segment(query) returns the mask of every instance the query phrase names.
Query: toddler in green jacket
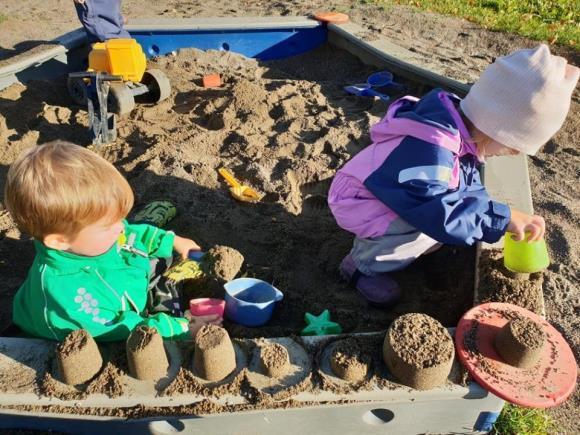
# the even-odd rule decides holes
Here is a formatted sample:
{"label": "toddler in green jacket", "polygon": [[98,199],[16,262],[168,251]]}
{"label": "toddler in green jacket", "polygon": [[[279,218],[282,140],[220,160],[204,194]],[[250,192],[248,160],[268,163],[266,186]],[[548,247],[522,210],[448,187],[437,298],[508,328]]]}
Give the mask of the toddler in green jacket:
{"label": "toddler in green jacket", "polygon": [[71,330],[84,329],[99,341],[125,340],[137,325],[155,327],[164,338],[185,339],[190,337],[189,320],[164,313],[148,314],[148,290],[153,279],[152,266],[156,259],[170,258],[175,250],[185,260],[190,250],[201,250],[195,242],[148,224],[129,224],[125,219],[133,205],[134,197],[130,186],[114,166],[96,154],[82,147],[61,140],[25,150],[9,169],[5,193],[6,207],[21,230],[33,236],[36,255],[26,280],[15,295],[13,306],[13,321],[24,331],[32,335],[61,341]]}

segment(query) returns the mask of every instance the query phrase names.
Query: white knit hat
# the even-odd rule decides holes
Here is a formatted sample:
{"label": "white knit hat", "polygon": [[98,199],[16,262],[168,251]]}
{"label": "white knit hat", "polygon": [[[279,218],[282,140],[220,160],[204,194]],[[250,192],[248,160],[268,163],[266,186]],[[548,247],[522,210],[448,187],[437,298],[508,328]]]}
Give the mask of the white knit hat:
{"label": "white knit hat", "polygon": [[565,58],[551,55],[547,45],[543,44],[536,48],[519,50],[507,56],[500,57],[483,72],[479,80],[473,85],[465,98],[461,101],[460,106],[463,112],[476,128],[502,145],[518,150],[526,154],[532,155],[560,129],[569,110],[571,97],[579,77],[579,69],[568,64]]}

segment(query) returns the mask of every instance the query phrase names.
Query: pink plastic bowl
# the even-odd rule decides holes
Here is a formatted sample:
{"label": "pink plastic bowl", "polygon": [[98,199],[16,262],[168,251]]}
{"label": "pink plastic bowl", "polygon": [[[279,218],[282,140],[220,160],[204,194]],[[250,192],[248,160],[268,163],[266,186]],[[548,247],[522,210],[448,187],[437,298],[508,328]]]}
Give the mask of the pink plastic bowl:
{"label": "pink plastic bowl", "polygon": [[219,316],[223,318],[224,311],[225,307],[225,301],[221,299],[207,298],[199,298],[190,300],[190,311],[193,316],[202,316],[218,314]]}

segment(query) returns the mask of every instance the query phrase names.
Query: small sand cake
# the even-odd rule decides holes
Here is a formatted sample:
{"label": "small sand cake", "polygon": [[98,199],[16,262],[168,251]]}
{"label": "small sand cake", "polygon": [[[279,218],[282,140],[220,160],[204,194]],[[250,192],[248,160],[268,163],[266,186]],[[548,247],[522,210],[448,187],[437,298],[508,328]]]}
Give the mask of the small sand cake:
{"label": "small sand cake", "polygon": [[546,334],[541,325],[528,318],[518,318],[507,323],[499,332],[496,336],[494,345],[501,357],[510,365],[520,368],[529,368],[535,365],[542,353],[546,340]]}
{"label": "small sand cake", "polygon": [[383,355],[384,361],[392,375],[403,384],[419,390],[427,390],[444,384],[450,372],[454,357],[454,347],[452,338],[447,330],[436,320],[424,314],[412,313],[398,317],[390,326],[386,334],[383,347]]}
{"label": "small sand cake", "polygon": [[260,361],[262,370],[267,376],[279,378],[287,374],[290,366],[289,354],[285,347],[277,343],[264,346],[260,348]]}
{"label": "small sand cake", "polygon": [[164,348],[163,341],[156,329],[142,325],[135,328],[127,340],[126,347],[130,375],[140,380],[158,380],[166,376],[169,365],[167,356]]}
{"label": "small sand cake", "polygon": [[197,333],[195,337],[195,343],[193,367],[194,374],[204,379],[211,381],[217,381],[221,380],[231,373],[236,367],[236,361],[235,352],[229,336],[226,330],[216,325],[210,324],[202,327]]}
{"label": "small sand cake", "polygon": [[369,369],[370,357],[361,347],[355,339],[346,339],[337,342],[330,357],[330,365],[333,373],[340,378],[349,382],[357,382],[363,380],[366,376]]}
{"label": "small sand cake", "polygon": [[56,353],[59,374],[62,381],[70,385],[79,385],[93,378],[101,369],[103,363],[102,358],[96,343],[92,337],[86,330],[81,329],[72,332],[66,336],[64,340],[57,346]]}

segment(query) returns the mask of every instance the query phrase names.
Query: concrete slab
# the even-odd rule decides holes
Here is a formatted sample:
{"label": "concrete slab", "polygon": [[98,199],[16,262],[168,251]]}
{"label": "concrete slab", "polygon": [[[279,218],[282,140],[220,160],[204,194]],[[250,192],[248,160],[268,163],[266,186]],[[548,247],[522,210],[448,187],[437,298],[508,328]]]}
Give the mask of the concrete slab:
{"label": "concrete slab", "polygon": [[[489,158],[485,165],[483,173],[484,183],[491,197],[523,212],[533,214],[533,206],[526,155],[518,155],[512,156],[495,157]],[[503,247],[503,238],[497,243],[492,245],[484,244],[484,249],[497,248]]]}
{"label": "concrete slab", "polygon": [[381,68],[387,68],[396,75],[402,76],[410,80],[420,82],[435,87],[441,87],[451,91],[463,97],[469,90],[469,85],[446,77],[431,67],[427,68],[419,56],[404,48],[394,44],[382,36],[366,42],[364,38],[368,32],[363,28],[355,23],[350,22],[345,24],[328,24],[329,33],[328,38],[330,43],[348,51],[366,63]]}
{"label": "concrete slab", "polygon": [[100,434],[104,433],[127,434],[172,434],[177,433],[200,434],[249,434],[274,433],[284,435],[328,433],[343,434],[379,434],[392,433],[406,435],[425,433],[483,434],[489,431],[488,420],[502,410],[495,397],[491,395],[479,400],[463,400],[463,407],[454,401],[412,402],[389,403],[375,402],[350,404],[309,406],[304,408],[242,412],[204,416],[163,417],[131,420],[86,416],[68,416],[50,413],[39,414],[16,411],[0,412],[0,429],[22,428],[68,432],[73,428],[75,434]]}

